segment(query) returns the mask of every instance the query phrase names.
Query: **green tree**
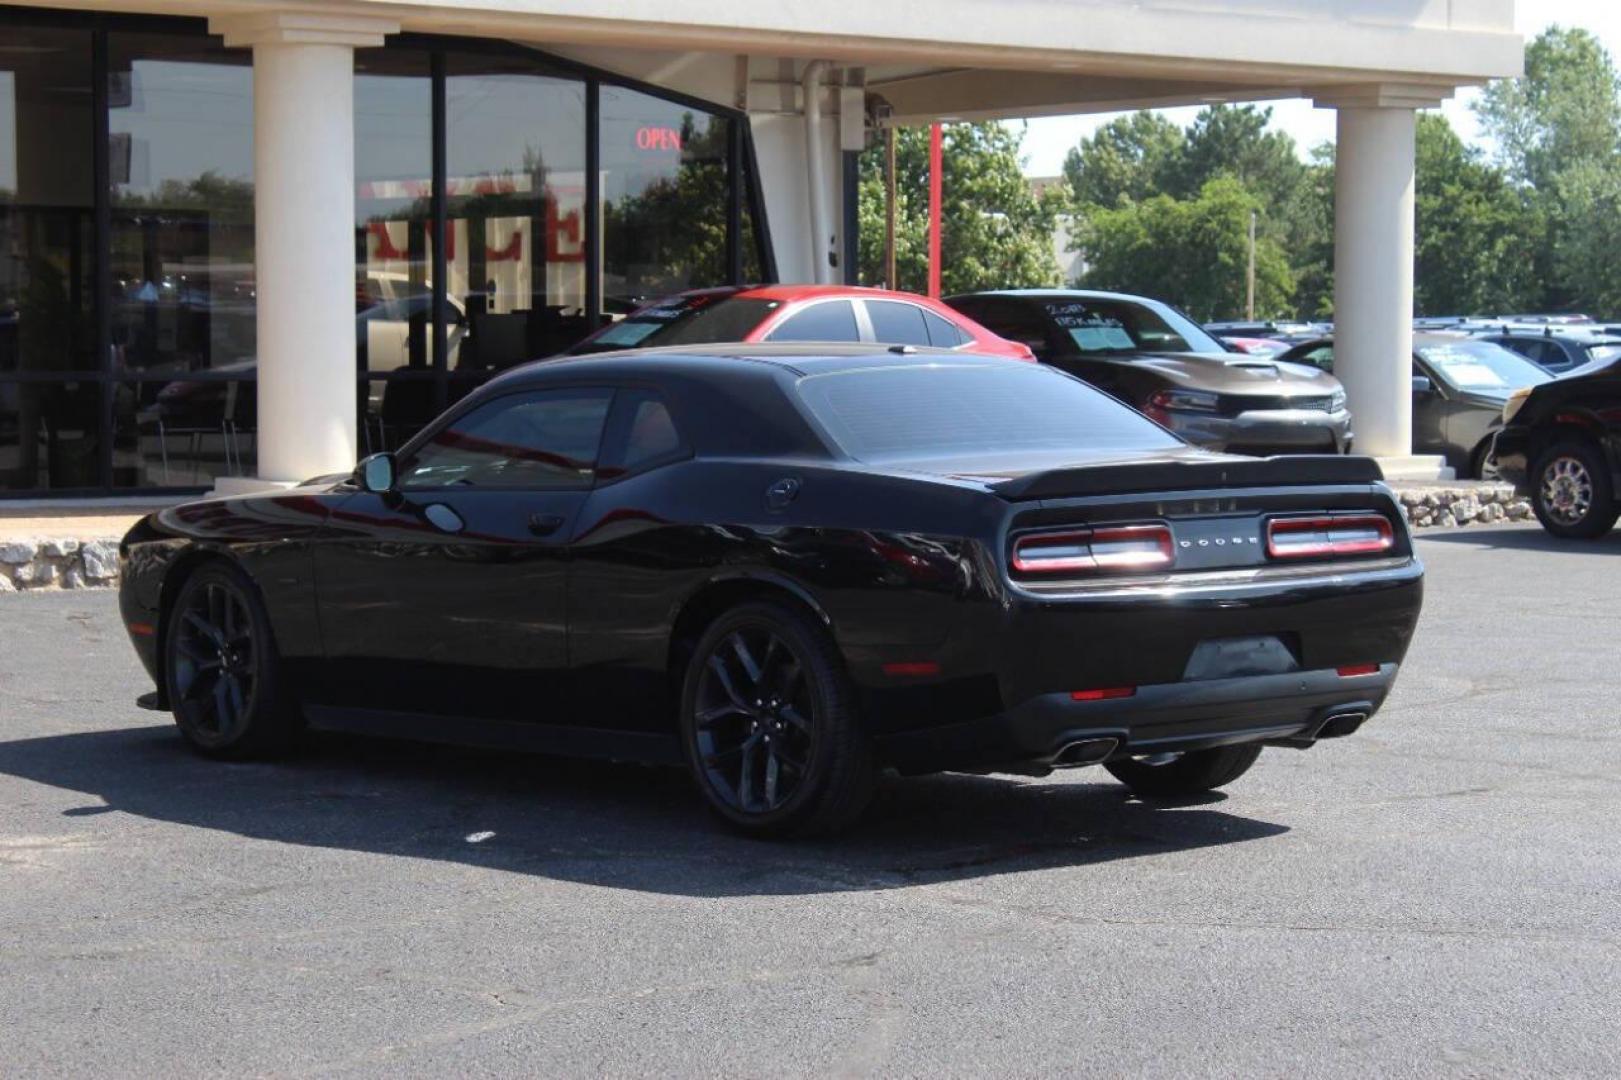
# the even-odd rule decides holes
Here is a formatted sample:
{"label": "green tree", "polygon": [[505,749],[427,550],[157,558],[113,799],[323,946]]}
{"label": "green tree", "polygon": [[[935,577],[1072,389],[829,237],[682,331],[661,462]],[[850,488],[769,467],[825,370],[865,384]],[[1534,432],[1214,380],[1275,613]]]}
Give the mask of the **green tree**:
{"label": "green tree", "polygon": [[1479,151],[1465,146],[1443,114],[1423,113],[1418,117],[1416,143],[1415,313],[1422,314],[1460,314],[1498,312],[1537,304],[1539,288],[1534,260],[1526,259],[1526,252],[1536,243],[1538,229],[1534,210],[1502,171],[1484,162]]}
{"label": "green tree", "polygon": [[1609,261],[1595,257],[1598,242],[1613,234],[1614,192],[1621,183],[1621,84],[1611,57],[1590,32],[1553,26],[1542,33],[1527,47],[1525,75],[1490,85],[1475,106],[1484,128],[1496,143],[1496,160],[1520,189],[1526,207],[1525,246],[1519,257],[1539,287],[1525,290],[1525,302],[1513,306],[1559,310],[1576,307],[1604,314],[1612,310],[1618,297]]}
{"label": "green tree", "polygon": [[1603,317],[1621,311],[1621,265],[1617,258],[1621,248],[1621,170],[1611,163],[1583,160],[1561,171],[1555,180],[1563,227],[1554,231],[1552,262],[1559,280],[1565,283],[1575,306]]}
{"label": "green tree", "polygon": [[1526,48],[1525,73],[1521,78],[1499,81],[1488,86],[1474,107],[1484,127],[1497,143],[1498,159],[1515,180],[1550,193],[1559,172],[1579,162],[1612,162],[1621,144],[1621,102],[1616,71],[1611,56],[1589,31],[1553,26],[1541,34]]}
{"label": "green tree", "polygon": [[1077,206],[1114,208],[1124,199],[1138,202],[1166,190],[1183,153],[1184,139],[1182,130],[1159,114],[1141,110],[1110,121],[1068,152],[1062,170]]}
{"label": "green tree", "polygon": [[[942,286],[946,293],[1015,286],[1057,285],[1060,273],[1053,252],[1053,232],[1068,199],[1059,191],[1037,199],[1022,173],[1020,151],[1024,132],[995,122],[948,125],[944,130],[942,193]],[[928,128],[897,129],[897,281],[890,286],[920,293],[926,289],[928,273]],[[881,143],[863,154],[860,164],[859,239],[859,279],[870,284],[885,283],[885,153]]]}
{"label": "green tree", "polygon": [[[1180,200],[1161,194],[1138,203],[1127,202],[1114,209],[1093,209],[1081,229],[1081,246],[1089,265],[1084,281],[1086,286],[1158,296],[1185,308],[1195,319],[1206,320],[1242,312],[1246,301],[1249,215],[1261,205],[1235,177],[1219,176],[1207,182],[1194,197]],[[1277,239],[1260,237],[1256,250],[1257,314],[1280,315],[1293,311],[1295,280],[1285,252]]]}

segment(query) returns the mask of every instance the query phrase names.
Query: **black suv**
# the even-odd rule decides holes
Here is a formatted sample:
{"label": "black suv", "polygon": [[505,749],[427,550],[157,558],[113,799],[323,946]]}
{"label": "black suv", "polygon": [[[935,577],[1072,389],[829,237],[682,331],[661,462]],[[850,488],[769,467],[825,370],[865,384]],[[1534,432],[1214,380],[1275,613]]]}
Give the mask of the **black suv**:
{"label": "black suv", "polygon": [[1553,374],[1562,374],[1596,361],[1606,361],[1621,356],[1621,338],[1613,334],[1588,331],[1556,332],[1552,327],[1545,330],[1508,330],[1477,335],[1480,339],[1500,345],[1526,357]]}
{"label": "black suv", "polygon": [[1548,532],[1559,537],[1596,538],[1609,532],[1621,511],[1621,357],[1586,366],[1573,374],[1515,392],[1504,406],[1505,423],[1496,436],[1494,452],[1499,473],[1531,498],[1537,517]]}

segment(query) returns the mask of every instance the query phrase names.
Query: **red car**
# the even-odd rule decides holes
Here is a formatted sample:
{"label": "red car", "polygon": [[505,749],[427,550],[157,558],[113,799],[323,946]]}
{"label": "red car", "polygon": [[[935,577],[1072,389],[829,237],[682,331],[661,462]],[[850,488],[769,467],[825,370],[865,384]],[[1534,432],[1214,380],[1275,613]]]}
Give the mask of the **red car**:
{"label": "red car", "polygon": [[1000,337],[948,306],[918,295],[881,289],[845,286],[771,285],[711,288],[680,293],[634,311],[620,321],[605,326],[566,352],[570,355],[644,347],[734,342],[854,342],[948,348],[1035,362],[1029,347]]}

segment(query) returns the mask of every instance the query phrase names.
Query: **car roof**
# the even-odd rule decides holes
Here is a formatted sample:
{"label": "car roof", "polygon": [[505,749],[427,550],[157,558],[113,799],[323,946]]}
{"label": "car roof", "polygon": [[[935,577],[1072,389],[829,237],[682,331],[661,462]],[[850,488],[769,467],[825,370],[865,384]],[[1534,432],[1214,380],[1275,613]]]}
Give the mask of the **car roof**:
{"label": "car roof", "polygon": [[1104,291],[1051,288],[1028,288],[1022,289],[989,290],[958,294],[946,297],[947,301],[975,297],[998,297],[1028,299],[1052,298],[1104,300],[1143,303],[1161,303],[1152,298],[1138,295]]}
{"label": "car roof", "polygon": [[[1412,336],[1412,342],[1415,349],[1424,346],[1454,345],[1473,341],[1491,344],[1478,335],[1468,335],[1445,332],[1434,333],[1414,332]],[[1290,351],[1303,350],[1333,343],[1334,339],[1333,335],[1325,335],[1301,342],[1292,347]]]}
{"label": "car roof", "polygon": [[840,298],[897,299],[915,302],[928,300],[917,294],[874,287],[830,284],[762,284],[758,285],[726,286],[683,291],[665,299],[684,298],[703,296],[730,297],[786,302],[816,298]]}
{"label": "car roof", "polygon": [[937,366],[944,360],[956,365],[991,365],[1016,364],[1026,368],[1032,366],[1025,361],[979,353],[970,350],[912,346],[885,346],[866,343],[713,343],[633,349],[536,360],[510,369],[491,382],[511,384],[542,378],[587,373],[606,377],[631,378],[678,374],[711,378],[723,371],[746,371],[751,364],[755,369],[801,375],[831,373],[877,366]]}

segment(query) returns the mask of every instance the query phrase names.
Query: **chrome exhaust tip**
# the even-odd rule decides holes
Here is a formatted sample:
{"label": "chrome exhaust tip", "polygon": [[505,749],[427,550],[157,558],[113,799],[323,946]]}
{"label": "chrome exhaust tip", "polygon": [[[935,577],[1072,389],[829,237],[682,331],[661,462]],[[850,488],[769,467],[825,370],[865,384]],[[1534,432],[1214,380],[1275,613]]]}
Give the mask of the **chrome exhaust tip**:
{"label": "chrome exhaust tip", "polygon": [[1357,731],[1368,718],[1368,713],[1361,711],[1349,711],[1334,714],[1325,719],[1316,732],[1314,738],[1319,740],[1349,736]]}
{"label": "chrome exhaust tip", "polygon": [[1083,740],[1068,744],[1061,748],[1051,761],[1052,768],[1071,768],[1099,764],[1113,754],[1120,744],[1119,738],[1108,737]]}

